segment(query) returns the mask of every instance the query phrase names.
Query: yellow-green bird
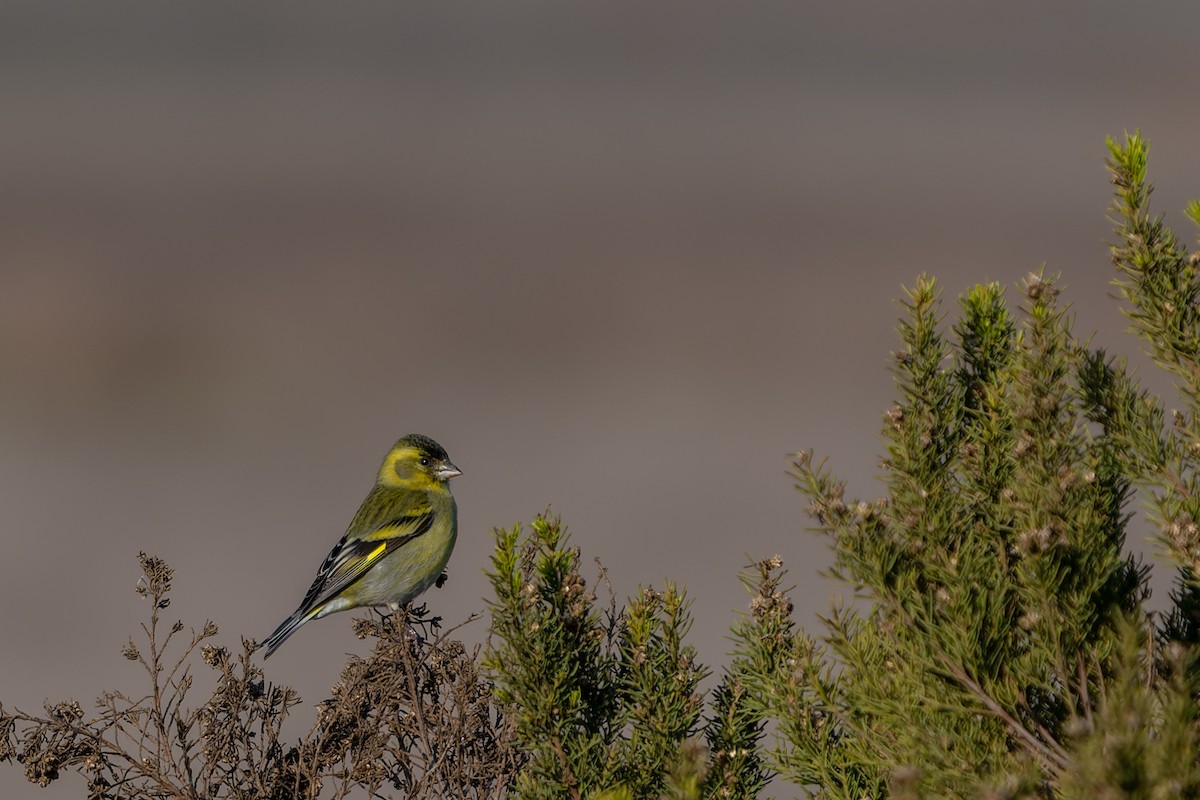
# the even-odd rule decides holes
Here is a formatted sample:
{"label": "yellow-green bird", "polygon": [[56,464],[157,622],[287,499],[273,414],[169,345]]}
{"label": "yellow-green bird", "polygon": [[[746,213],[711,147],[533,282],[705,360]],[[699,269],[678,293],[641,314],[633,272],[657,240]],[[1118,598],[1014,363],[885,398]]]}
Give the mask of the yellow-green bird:
{"label": "yellow-green bird", "polygon": [[413,600],[438,580],[450,557],[457,536],[457,509],[447,481],[462,474],[439,444],[428,437],[414,433],[398,440],[383,460],[374,485],[343,536],[324,561],[301,604],[260,646],[267,648],[264,658],[269,656],[304,623],[340,611],[367,606],[386,605],[395,610]]}

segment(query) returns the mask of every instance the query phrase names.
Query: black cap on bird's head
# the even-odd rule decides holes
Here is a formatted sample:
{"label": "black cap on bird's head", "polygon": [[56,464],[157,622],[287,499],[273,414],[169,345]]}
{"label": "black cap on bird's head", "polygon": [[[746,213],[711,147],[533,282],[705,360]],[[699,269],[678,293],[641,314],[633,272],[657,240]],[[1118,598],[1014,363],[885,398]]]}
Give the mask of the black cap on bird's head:
{"label": "black cap on bird's head", "polygon": [[410,446],[419,450],[429,457],[444,460],[448,460],[448,455],[443,447],[430,437],[420,434],[410,434],[403,437],[397,441],[395,447]]}

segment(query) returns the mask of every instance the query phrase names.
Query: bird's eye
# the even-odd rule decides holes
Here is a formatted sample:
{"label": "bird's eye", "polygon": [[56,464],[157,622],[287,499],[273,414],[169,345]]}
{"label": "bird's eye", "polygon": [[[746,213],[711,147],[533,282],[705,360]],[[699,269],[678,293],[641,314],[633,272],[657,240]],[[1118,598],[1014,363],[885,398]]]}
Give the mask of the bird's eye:
{"label": "bird's eye", "polygon": [[423,466],[429,466],[431,462],[428,457],[420,457],[419,463]]}

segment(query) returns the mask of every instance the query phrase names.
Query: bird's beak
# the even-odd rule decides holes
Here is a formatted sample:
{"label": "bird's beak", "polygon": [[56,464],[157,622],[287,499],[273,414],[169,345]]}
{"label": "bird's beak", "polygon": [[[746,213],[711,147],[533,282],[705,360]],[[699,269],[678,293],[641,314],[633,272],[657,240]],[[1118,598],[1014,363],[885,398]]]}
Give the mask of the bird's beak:
{"label": "bird's beak", "polygon": [[447,481],[464,473],[449,461],[444,461],[435,472],[435,476],[438,480]]}

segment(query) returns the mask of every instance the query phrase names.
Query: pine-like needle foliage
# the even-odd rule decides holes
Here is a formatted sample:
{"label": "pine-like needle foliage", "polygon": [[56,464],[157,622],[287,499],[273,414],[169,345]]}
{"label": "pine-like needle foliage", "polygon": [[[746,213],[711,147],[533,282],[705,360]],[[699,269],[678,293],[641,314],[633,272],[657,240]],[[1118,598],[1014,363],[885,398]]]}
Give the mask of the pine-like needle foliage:
{"label": "pine-like needle foliage", "polygon": [[[661,592],[645,587],[619,612],[611,600],[603,610],[580,572],[580,552],[567,544],[567,534],[558,519],[540,515],[525,533],[520,526],[495,532],[496,546],[490,576],[496,598],[492,602],[492,644],[484,662],[496,682],[496,699],[514,721],[517,740],[530,759],[515,782],[515,795],[524,798],[588,798],[607,791],[609,797],[698,797],[706,771],[703,754],[693,740],[701,729],[702,697],[696,687],[708,671],[696,662],[694,649],[683,641],[692,624],[686,596],[671,582]],[[725,741],[721,734],[713,733],[714,740]],[[736,738],[742,730],[723,735]]]}
{"label": "pine-like needle foliage", "polygon": [[[1145,143],[1133,135],[1112,149],[1119,243],[1112,252],[1123,277],[1117,282],[1138,332],[1150,342],[1157,361],[1177,375],[1186,407],[1171,430],[1163,430],[1161,405],[1139,390],[1122,365],[1075,339],[1055,281],[1039,271],[1025,279],[1019,311],[1011,310],[999,285],[979,285],[960,299],[960,319],[944,334],[937,285],[923,276],[906,295],[894,363],[898,399],[884,416],[886,497],[870,503],[845,499],[842,484],[806,452],[796,458],[793,472],[814,521],[834,546],[833,576],[857,589],[861,603],[833,611],[819,640],[795,627],[776,564],[764,562],[750,579],[757,592],[749,620],[735,630],[740,657],[753,666],[751,692],[777,727],[776,767],[821,798],[906,797],[1195,797],[1200,791],[1196,746],[1195,664],[1186,646],[1195,641],[1195,580],[1200,557],[1200,497],[1195,490],[1200,437],[1200,322],[1197,262],[1146,208]],[[1174,611],[1156,637],[1145,616],[1146,570],[1123,552],[1134,482],[1153,485],[1166,543],[1185,570]]]}

